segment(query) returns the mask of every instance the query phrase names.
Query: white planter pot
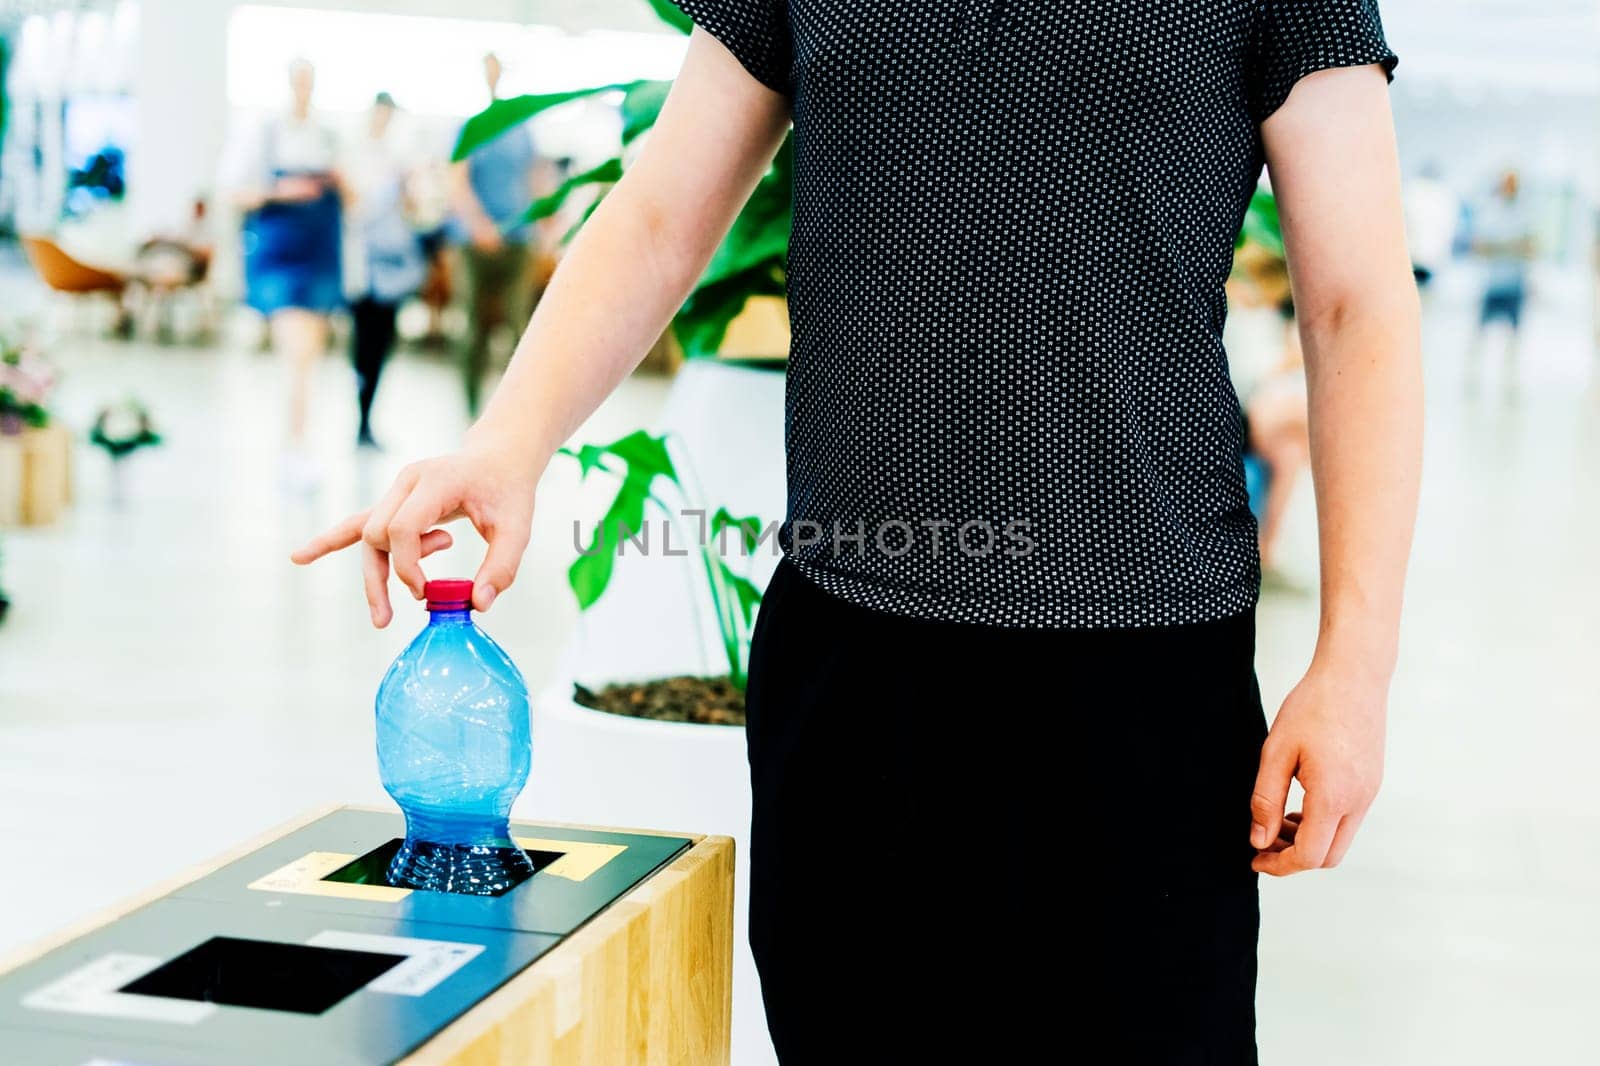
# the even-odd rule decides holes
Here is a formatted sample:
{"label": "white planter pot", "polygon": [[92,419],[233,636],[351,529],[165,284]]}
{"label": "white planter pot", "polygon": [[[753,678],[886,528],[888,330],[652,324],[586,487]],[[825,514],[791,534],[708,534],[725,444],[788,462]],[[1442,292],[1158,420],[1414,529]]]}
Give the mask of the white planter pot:
{"label": "white planter pot", "polygon": [[705,359],[687,362],[678,373],[661,417],[661,427],[676,436],[711,507],[725,506],[738,515],[756,514],[768,520],[782,520],[786,499],[784,436],[785,373],[782,368],[741,366]]}
{"label": "white planter pot", "polygon": [[[767,1031],[755,967],[747,942],[750,793],[744,728],[646,721],[589,710],[572,702],[572,682],[566,680],[540,692],[533,709],[533,762],[529,786],[516,806],[519,817],[726,835],[736,840],[735,950],[732,1060],[735,1066],[767,1066],[776,1062]],[[697,359],[679,370],[660,427],[675,435],[674,446],[693,466],[688,473],[710,508],[725,507],[736,514],[780,520],[785,501],[783,433],[784,377],[782,373]],[[630,554],[618,560],[607,593],[580,619],[578,635],[566,651],[563,675],[594,687],[605,682],[698,673],[727,668],[716,657],[717,633],[707,604],[695,605],[706,593],[694,559]],[[753,565],[752,579],[764,584],[777,560],[767,555]]]}
{"label": "white planter pot", "polygon": [[591,710],[572,702],[570,682],[544,689],[535,700],[533,712],[533,763],[528,787],[516,806],[518,817],[726,835],[736,840],[735,929],[732,1062],[737,1066],[763,1066],[777,1062],[767,1033],[756,970],[747,939],[749,821],[751,805],[744,728],[640,720]]}

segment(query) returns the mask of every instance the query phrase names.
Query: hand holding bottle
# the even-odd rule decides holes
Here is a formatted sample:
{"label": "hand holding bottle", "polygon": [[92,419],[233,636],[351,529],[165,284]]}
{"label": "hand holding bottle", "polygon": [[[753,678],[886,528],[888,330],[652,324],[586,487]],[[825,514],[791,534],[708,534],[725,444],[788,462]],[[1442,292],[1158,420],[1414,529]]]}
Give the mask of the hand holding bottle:
{"label": "hand holding bottle", "polygon": [[466,517],[489,545],[474,582],[472,604],[478,611],[487,610],[497,596],[512,584],[529,541],[535,490],[542,466],[494,440],[470,437],[461,451],[407,465],[375,507],[349,516],[293,552],[290,559],[300,566],[359,543],[362,551],[365,589],[374,626],[382,628],[393,618],[387,585],[390,567],[418,600],[424,598],[425,579],[420,560],[452,545],[451,533],[436,526]]}

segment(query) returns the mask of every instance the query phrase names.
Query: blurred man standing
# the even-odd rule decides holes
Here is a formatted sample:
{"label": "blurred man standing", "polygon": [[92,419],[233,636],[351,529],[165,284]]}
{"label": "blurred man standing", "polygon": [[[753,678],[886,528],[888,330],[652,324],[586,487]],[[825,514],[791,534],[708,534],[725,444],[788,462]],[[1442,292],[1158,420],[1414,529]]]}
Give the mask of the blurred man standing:
{"label": "blurred man standing", "polygon": [[1487,329],[1497,321],[1505,321],[1509,332],[1506,347],[1506,363],[1514,364],[1518,348],[1523,311],[1526,299],[1529,264],[1536,252],[1533,225],[1520,190],[1520,178],[1516,170],[1508,170],[1500,179],[1493,197],[1475,213],[1473,227],[1473,249],[1487,264],[1478,335],[1474,344],[1473,363],[1476,367]]}
{"label": "blurred man standing", "polygon": [[[471,321],[461,359],[468,410],[475,417],[480,408],[483,379],[488,369],[490,344],[502,325],[521,332],[530,310],[528,269],[531,228],[520,220],[534,196],[537,151],[527,126],[521,124],[474,151],[468,159],[453,165],[450,181],[452,205],[465,239],[463,258]],[[503,64],[492,52],[484,57],[484,73],[491,100],[497,97]]]}

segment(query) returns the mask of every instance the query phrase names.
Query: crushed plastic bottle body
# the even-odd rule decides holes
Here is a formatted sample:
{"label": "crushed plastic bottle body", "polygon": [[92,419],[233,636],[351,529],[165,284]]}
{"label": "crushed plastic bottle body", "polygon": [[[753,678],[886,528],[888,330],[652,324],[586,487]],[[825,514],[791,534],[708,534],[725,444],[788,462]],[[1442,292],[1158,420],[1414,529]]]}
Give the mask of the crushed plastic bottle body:
{"label": "crushed plastic bottle body", "polygon": [[472,621],[470,581],[435,581],[427,584],[429,623],[389,668],[376,700],[378,758],[382,783],[406,816],[406,838],[387,870],[390,883],[399,887],[480,895],[498,895],[533,874],[532,860],[510,838],[510,806],[526,784],[532,757],[527,687],[510,657]]}

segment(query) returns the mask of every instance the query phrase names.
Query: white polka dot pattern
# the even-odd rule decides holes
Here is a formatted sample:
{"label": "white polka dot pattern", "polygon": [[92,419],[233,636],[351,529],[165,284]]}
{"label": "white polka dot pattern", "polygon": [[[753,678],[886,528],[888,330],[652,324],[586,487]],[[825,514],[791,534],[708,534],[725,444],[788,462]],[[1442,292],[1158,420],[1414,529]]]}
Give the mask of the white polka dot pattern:
{"label": "white polka dot pattern", "polygon": [[681,10],[720,41],[758,81],[781,93],[790,92],[792,55],[788,25],[788,0],[672,0]]}
{"label": "white polka dot pattern", "polygon": [[1267,0],[1261,5],[1252,42],[1249,87],[1252,111],[1259,122],[1269,116],[1285,102],[1297,81],[1319,70],[1380,63],[1391,77],[1398,61],[1385,42],[1377,0]]}
{"label": "white polka dot pattern", "polygon": [[[1260,583],[1255,530],[1243,481],[1241,419],[1221,340],[1234,239],[1263,164],[1258,127],[1306,73],[1332,66],[1394,64],[1372,0],[1125,0],[1115,4],[1033,0],[675,0],[765,84],[792,96],[795,131],[795,213],[788,264],[793,339],[787,394],[789,512],[781,542],[804,574],[832,593],[865,606],[911,617],[1026,627],[1130,627],[1209,621],[1251,608]],[[1003,532],[1025,528],[1029,550]]]}

